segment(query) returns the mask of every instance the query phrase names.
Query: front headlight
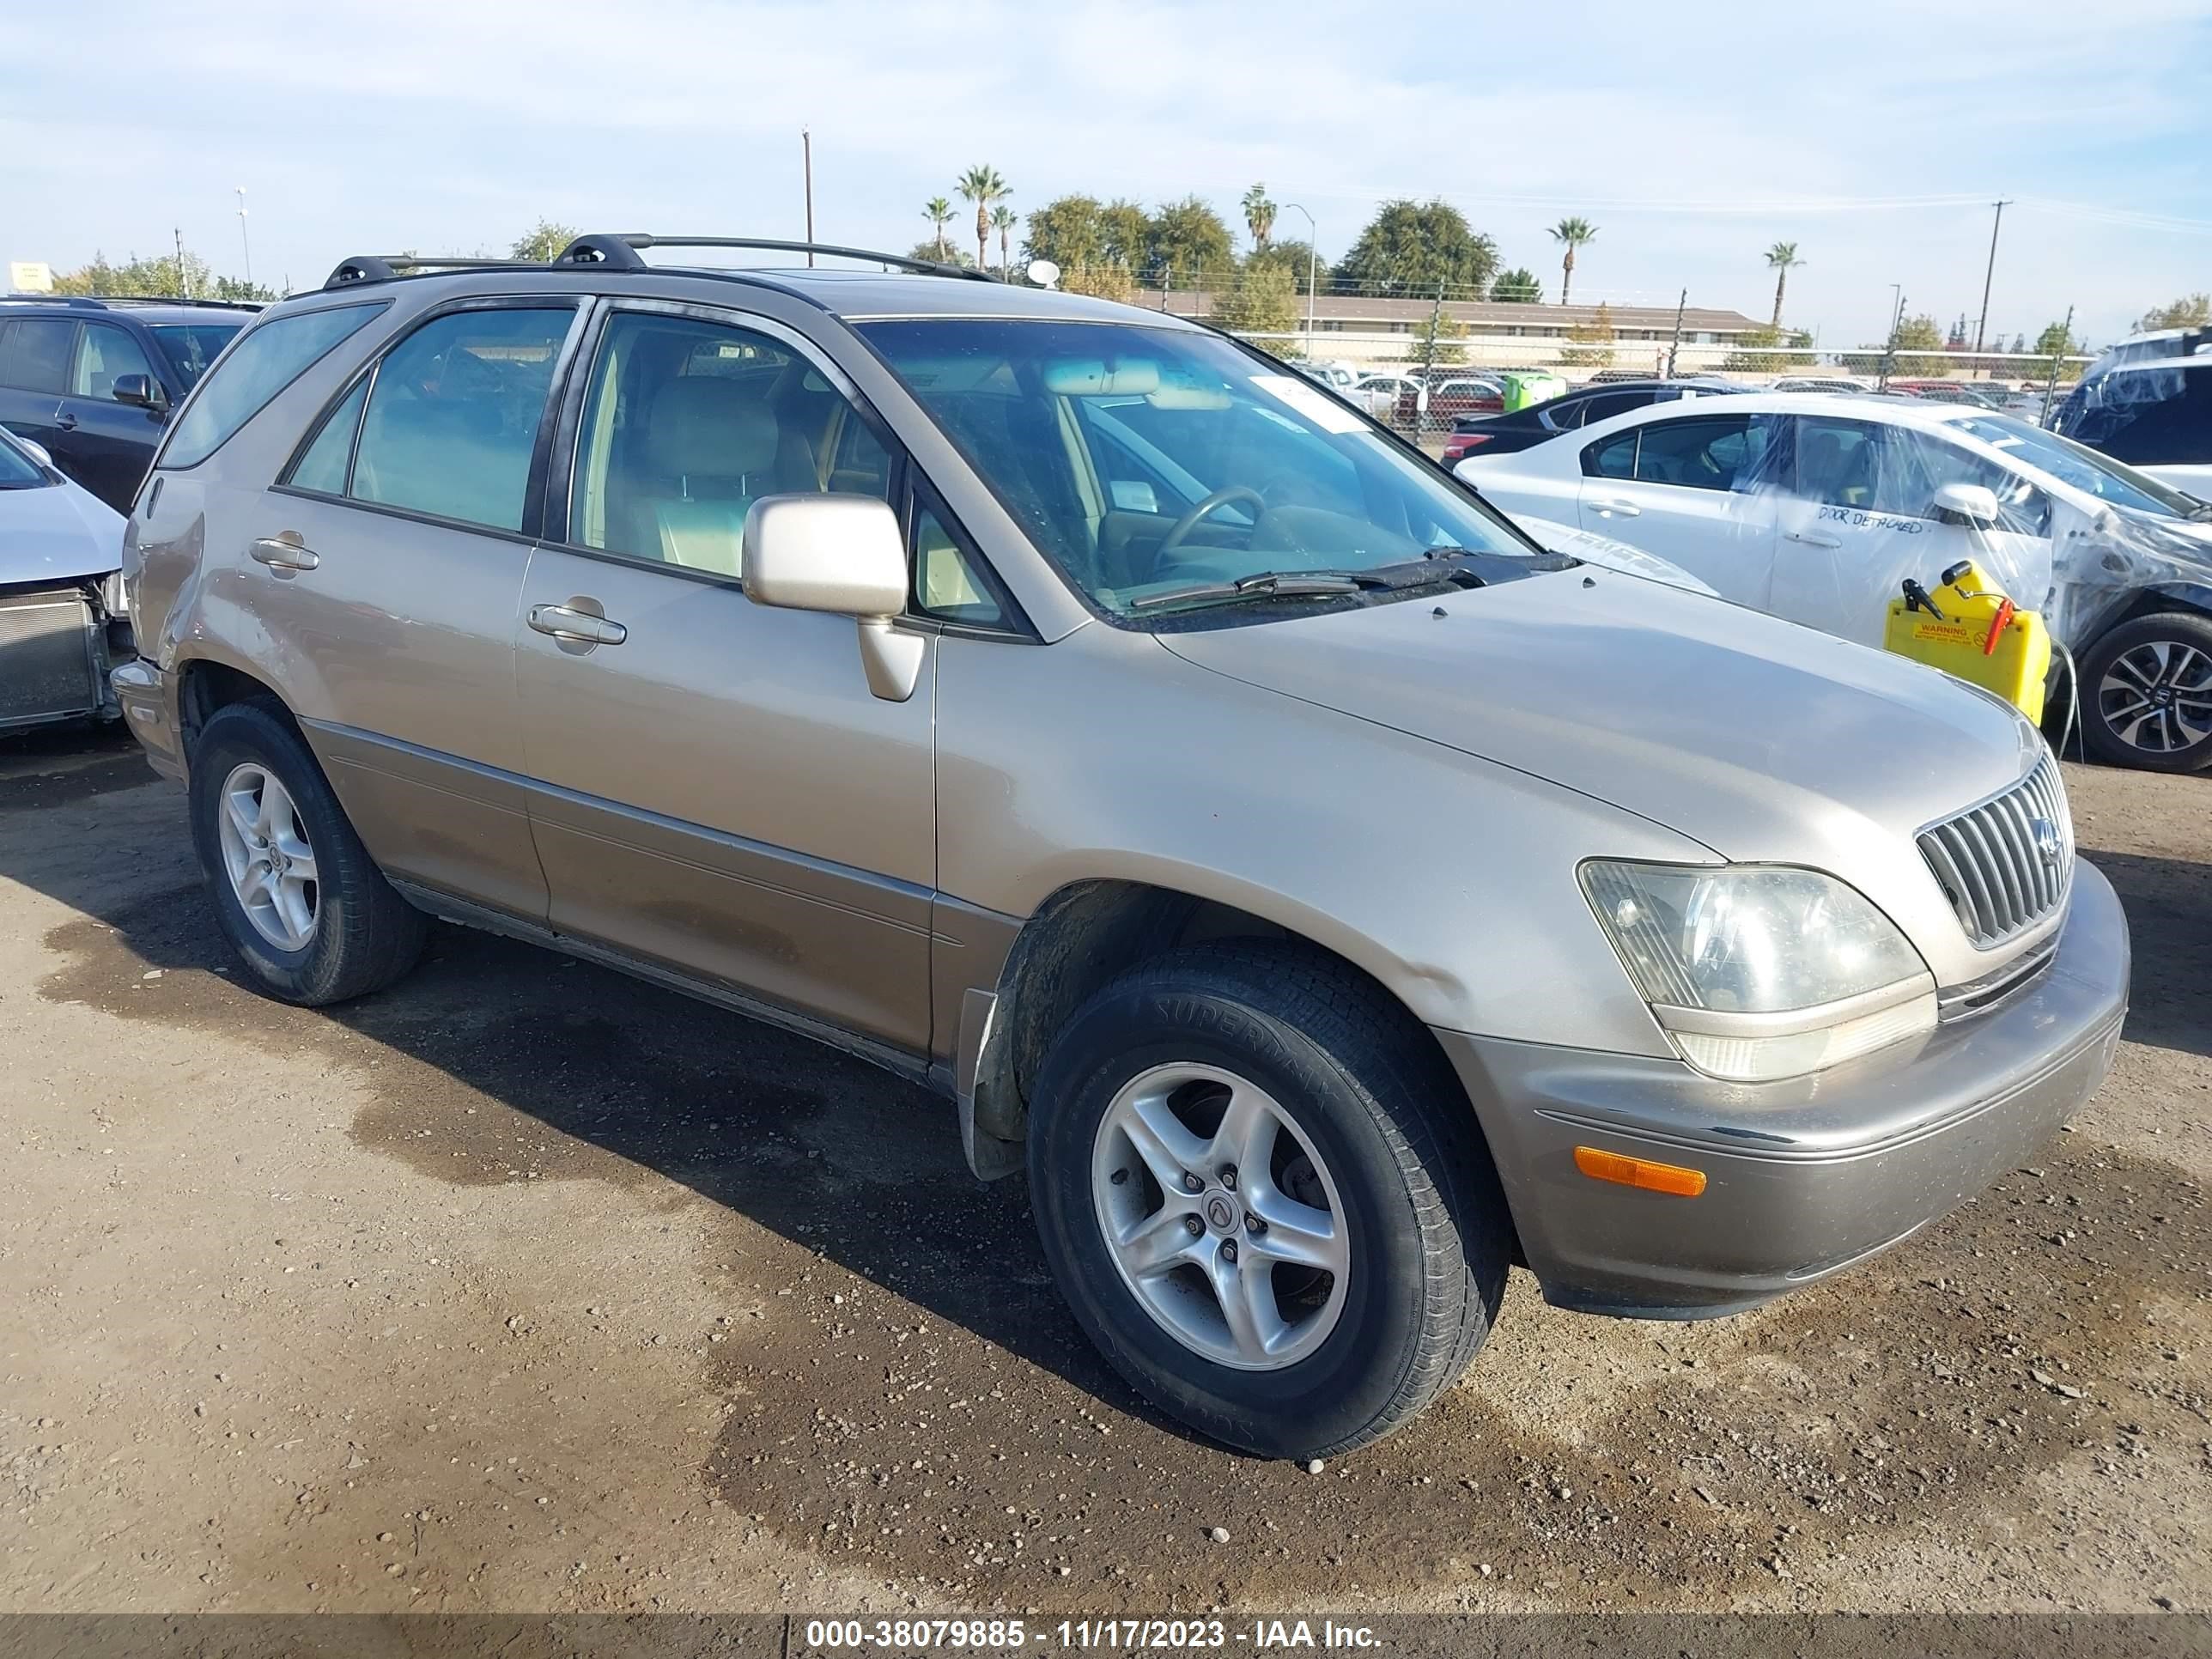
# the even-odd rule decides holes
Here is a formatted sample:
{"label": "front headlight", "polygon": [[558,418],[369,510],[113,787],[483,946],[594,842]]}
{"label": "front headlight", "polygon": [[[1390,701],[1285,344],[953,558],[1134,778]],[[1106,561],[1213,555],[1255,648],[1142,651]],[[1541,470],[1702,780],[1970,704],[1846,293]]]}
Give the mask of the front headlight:
{"label": "front headlight", "polygon": [[1580,868],[1585,895],[1641,994],[1689,1063],[1711,1074],[1739,1081],[1765,1081],[1820,1070],[1933,1029],[1936,1008],[1934,977],[1897,927],[1857,891],[1834,878],[1814,871],[1771,866],[1679,866],[1593,860]]}

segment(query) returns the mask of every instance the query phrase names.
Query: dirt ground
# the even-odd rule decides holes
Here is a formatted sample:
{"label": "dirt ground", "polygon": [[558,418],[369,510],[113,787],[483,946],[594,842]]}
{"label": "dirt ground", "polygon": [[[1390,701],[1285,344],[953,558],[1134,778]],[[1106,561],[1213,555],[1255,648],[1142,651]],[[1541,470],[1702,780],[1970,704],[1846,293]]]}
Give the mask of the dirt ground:
{"label": "dirt ground", "polygon": [[179,791],[152,778],[126,740],[78,736],[0,743],[0,1610],[988,1610],[1110,1613],[1574,1608],[2125,1611],[2212,1607],[2212,869],[2205,860],[2212,783],[2068,767],[2082,845],[2119,886],[2136,927],[2136,1003],[2114,1076],[2073,1130],[1960,1213],[1856,1273],[1754,1315],[1691,1327],[1601,1322],[1552,1311],[1516,1274],[1498,1334],[1462,1387],[1404,1435],[1312,1474],[1194,1444],[1143,1407],[1086,1348],[1050,1288],[1018,1184],[971,1182],[946,1108],[890,1076],[721,1012],[515,944],[441,929],[422,969],[391,994],[327,1013],[280,1007],[234,984],[191,865]]}

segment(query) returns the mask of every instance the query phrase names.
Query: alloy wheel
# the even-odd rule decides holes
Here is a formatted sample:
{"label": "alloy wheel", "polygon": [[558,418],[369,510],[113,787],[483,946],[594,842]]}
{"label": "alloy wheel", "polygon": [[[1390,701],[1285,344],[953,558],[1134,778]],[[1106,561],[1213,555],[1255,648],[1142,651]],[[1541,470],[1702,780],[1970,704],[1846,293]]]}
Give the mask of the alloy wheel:
{"label": "alloy wheel", "polygon": [[2212,657],[2191,644],[2174,640],[2150,640],[2128,649],[2112,661],[2100,682],[2097,693],[2100,714],[2116,738],[2130,746],[2150,754],[2172,754],[2193,747],[2212,737]]}
{"label": "alloy wheel", "polygon": [[1343,1314],[1352,1248],[1337,1186],[1310,1138],[1285,1107],[1249,1080],[1213,1066],[1177,1063],[1150,1068],[1125,1084],[1108,1106],[1093,1141],[1092,1182],[1095,1216],[1117,1271],[1146,1312],[1175,1340],[1211,1362],[1244,1370],[1277,1370],[1307,1358],[1326,1340]]}
{"label": "alloy wheel", "polygon": [[293,799],[275,775],[257,763],[244,763],[233,769],[220,791],[219,838],[225,871],[240,908],[257,932],[271,945],[287,952],[302,950],[313,938],[319,917],[319,888],[314,853]]}

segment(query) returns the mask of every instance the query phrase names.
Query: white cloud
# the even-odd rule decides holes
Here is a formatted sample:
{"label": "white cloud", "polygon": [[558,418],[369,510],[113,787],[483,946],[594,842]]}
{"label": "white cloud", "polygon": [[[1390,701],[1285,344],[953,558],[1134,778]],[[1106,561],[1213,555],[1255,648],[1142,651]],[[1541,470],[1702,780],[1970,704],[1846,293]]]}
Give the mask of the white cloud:
{"label": "white cloud", "polygon": [[[54,11],[13,18],[0,80],[0,256],[54,261],[167,246],[173,227],[223,266],[239,240],[233,186],[249,189],[257,270],[307,283],[351,251],[498,247],[541,214],[588,227],[797,234],[800,222],[797,129],[814,131],[818,233],[833,240],[903,247],[924,234],[919,205],[971,161],[990,161],[1014,182],[1018,210],[1073,189],[1156,201],[1196,190],[1227,211],[1253,178],[1319,216],[1325,252],[1340,251],[1382,196],[1444,194],[1497,238],[1506,258],[1556,277],[1546,223],[1582,211],[1603,228],[1577,264],[1577,292],[1656,303],[1675,295],[1763,314],[1771,291],[1759,250],[1793,239],[1811,263],[1791,277],[1791,315],[1838,342],[1879,331],[1893,281],[1943,319],[1978,306],[1989,212],[1979,205],[1867,206],[1903,201],[1979,204],[1999,195],[2112,204],[2212,223],[2201,82],[2212,38],[2203,0],[2025,0],[1931,9],[1904,0],[1758,7],[1696,0],[1510,9],[1194,0],[1193,3],[736,4],[708,0],[343,0],[224,11],[111,0],[103,23],[161,74],[160,99],[86,119],[81,23]],[[2212,282],[2212,234],[2060,214],[2025,202],[2008,213],[1991,322],[2029,334],[2077,302],[2088,333],[2109,337],[2148,303]]]}

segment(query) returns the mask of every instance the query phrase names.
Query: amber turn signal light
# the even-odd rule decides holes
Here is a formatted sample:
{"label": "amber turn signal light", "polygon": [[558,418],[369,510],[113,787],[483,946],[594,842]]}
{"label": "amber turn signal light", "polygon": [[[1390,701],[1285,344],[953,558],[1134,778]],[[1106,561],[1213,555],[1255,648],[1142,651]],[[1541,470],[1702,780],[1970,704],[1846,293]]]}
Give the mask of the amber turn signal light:
{"label": "amber turn signal light", "polygon": [[1592,1178],[1651,1191],[1695,1198],[1705,1191],[1708,1178],[1702,1170],[1637,1158],[1578,1145],[1574,1149],[1574,1162],[1581,1173]]}

